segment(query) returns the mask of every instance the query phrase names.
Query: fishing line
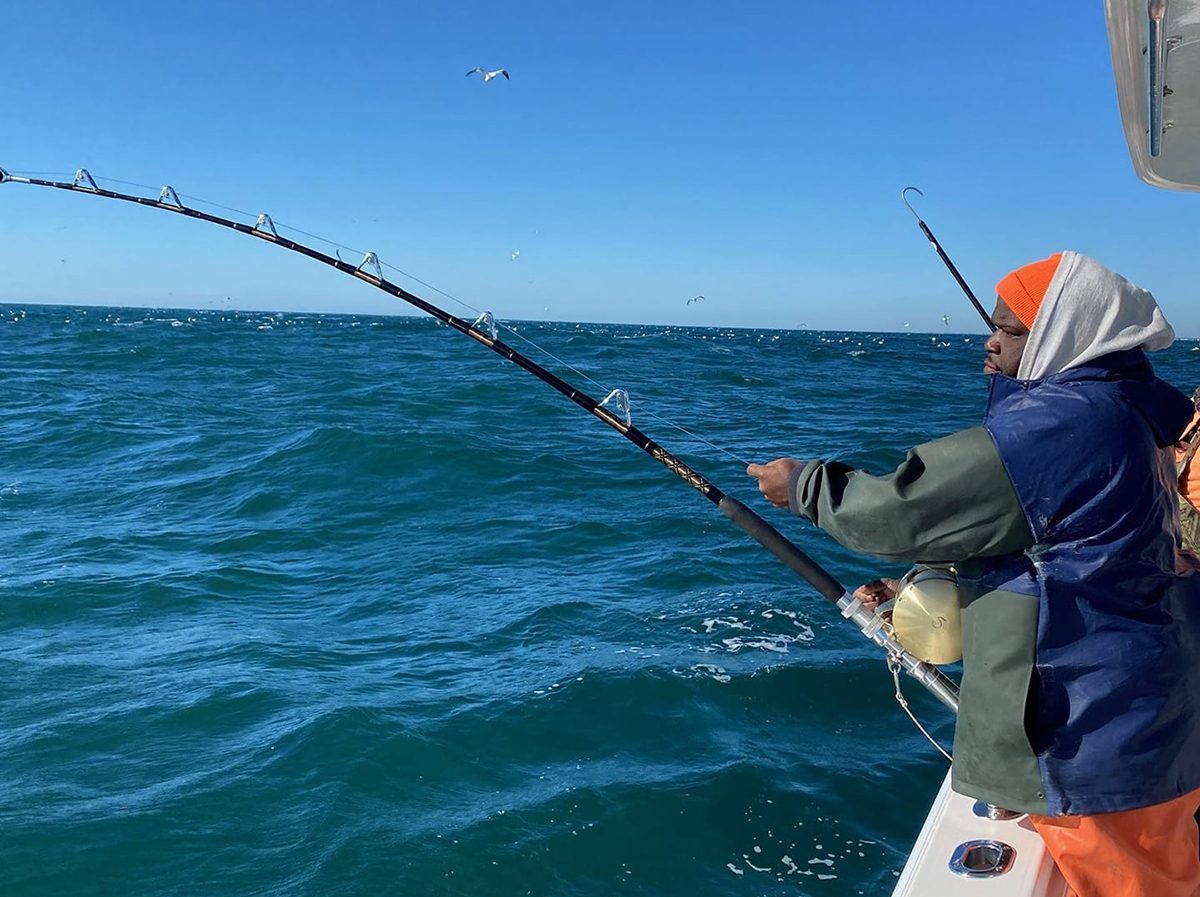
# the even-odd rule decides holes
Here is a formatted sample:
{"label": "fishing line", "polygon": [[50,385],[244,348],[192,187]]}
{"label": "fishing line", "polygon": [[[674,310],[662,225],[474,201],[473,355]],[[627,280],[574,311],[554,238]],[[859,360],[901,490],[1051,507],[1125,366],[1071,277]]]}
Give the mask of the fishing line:
{"label": "fishing line", "polygon": [[913,724],[933,747],[949,762],[953,763],[953,757],[930,733],[917,717],[903,693],[899,675],[902,666],[889,657],[888,668],[892,675],[895,689],[894,694],[895,699]]}
{"label": "fishing line", "polygon": [[[608,394],[612,392],[608,387],[527,337],[511,326],[501,321],[494,321],[497,327],[504,330],[552,360]],[[641,408],[640,410],[653,419],[686,435],[700,443],[747,466],[751,462],[727,449],[717,445],[680,425],[661,416],[650,409]],[[469,303],[409,273],[390,264],[381,262],[384,267],[396,272],[408,279],[432,290],[478,315],[484,312]]]}
{"label": "fishing line", "polygon": [[[261,212],[252,226],[185,206],[171,186],[162,186],[157,199],[100,188],[87,170],[79,169],[71,182],[12,175],[0,167],[0,183],[20,183],[135,203],[216,224],[297,252],[361,280],[417,308],[476,341],[527,371],[614,429],[713,502],[723,514],[839,608],[840,612],[947,707],[957,711],[958,687],[937,668],[915,657],[902,646],[877,614],[848,592],[836,579],[755,512],[722,490],[631,423],[627,393],[616,389],[600,402],[498,339],[491,313],[484,313],[472,324],[383,278],[377,255],[369,250],[357,266],[280,235],[269,215]],[[616,411],[607,405],[612,400]]]}
{"label": "fishing line", "polygon": [[[545,348],[502,321],[492,318],[496,327],[505,331],[523,342],[564,368],[611,395],[614,391]],[[656,413],[651,409],[639,407],[639,411],[659,422],[684,434],[693,440],[744,465],[750,465],[750,461],[719,445]],[[486,313],[464,300],[412,274],[382,260],[377,260],[380,266],[397,273],[407,279],[439,294],[478,315]],[[304,230],[295,226],[276,220],[273,226],[307,237],[348,252],[365,255],[365,251]],[[237,214],[247,218],[255,218],[254,213],[217,203],[198,196],[177,192],[178,197]],[[95,180],[152,191],[157,189],[149,185],[100,175]],[[30,172],[18,172],[27,177]]]}
{"label": "fishing line", "polygon": [[56,171],[32,171],[22,170],[20,173],[26,176],[51,177],[70,177],[72,172]]}

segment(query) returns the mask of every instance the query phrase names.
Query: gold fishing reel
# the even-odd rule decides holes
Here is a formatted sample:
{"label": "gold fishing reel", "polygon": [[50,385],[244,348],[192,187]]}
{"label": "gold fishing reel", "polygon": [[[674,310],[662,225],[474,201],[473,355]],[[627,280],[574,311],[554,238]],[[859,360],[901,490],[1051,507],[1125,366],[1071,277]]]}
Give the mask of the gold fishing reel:
{"label": "gold fishing reel", "polygon": [[957,578],[952,568],[945,566],[917,565],[899,580],[896,597],[891,604],[891,625],[894,635],[907,651],[923,661],[936,665],[952,663],[962,659],[962,640],[961,613]]}

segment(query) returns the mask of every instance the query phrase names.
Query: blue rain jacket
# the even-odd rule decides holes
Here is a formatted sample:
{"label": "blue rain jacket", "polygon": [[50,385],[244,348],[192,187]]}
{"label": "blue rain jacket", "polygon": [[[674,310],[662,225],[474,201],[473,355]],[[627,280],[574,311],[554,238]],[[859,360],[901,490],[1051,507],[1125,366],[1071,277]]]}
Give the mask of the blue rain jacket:
{"label": "blue rain jacket", "polygon": [[1178,531],[1173,466],[1165,447],[1173,442],[1191,417],[1192,404],[1184,394],[1156,378],[1141,349],[1117,352],[1039,380],[1018,380],[998,374],[990,378],[985,428],[991,434],[1035,539],[1034,547],[995,566],[1011,571],[1013,577],[997,588],[1038,597],[1035,702],[1025,726],[1038,760],[1048,811],[1052,814],[1089,814],[1132,809],[1165,801],[1200,787],[1200,575],[1176,575],[1175,558]]}

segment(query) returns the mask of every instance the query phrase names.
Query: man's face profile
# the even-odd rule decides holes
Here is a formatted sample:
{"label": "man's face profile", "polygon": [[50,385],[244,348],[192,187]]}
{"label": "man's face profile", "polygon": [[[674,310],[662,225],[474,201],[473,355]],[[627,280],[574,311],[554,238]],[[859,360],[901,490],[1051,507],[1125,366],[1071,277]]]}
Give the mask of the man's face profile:
{"label": "man's face profile", "polygon": [[1003,299],[998,298],[991,316],[995,328],[985,343],[986,358],[983,369],[985,374],[1001,373],[1011,377],[1016,376],[1030,331],[1022,324]]}

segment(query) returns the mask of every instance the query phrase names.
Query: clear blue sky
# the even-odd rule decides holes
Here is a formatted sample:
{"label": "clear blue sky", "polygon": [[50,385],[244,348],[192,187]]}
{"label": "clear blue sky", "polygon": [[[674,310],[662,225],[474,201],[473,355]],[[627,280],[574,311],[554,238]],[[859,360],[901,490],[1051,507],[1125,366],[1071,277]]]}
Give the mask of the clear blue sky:
{"label": "clear blue sky", "polygon": [[[974,331],[973,314],[898,199],[910,183],[926,192],[917,207],[982,297],[1009,268],[1067,247],[1092,254],[1156,294],[1181,335],[1200,336],[1195,240],[1200,196],[1155,190],[1134,177],[1120,126],[1101,0],[1066,3],[624,2],[212,3],[27,3],[0,28],[0,166],[15,172],[91,172],[203,197],[364,249],[498,317],[796,327],[940,330],[946,313],[954,330]],[[398,302],[308,260],[219,229],[130,205],[6,183],[0,187],[0,300],[370,312],[405,311]],[[509,69],[511,81],[463,77],[476,66]],[[464,314],[462,309],[419,286],[413,290]]]}

